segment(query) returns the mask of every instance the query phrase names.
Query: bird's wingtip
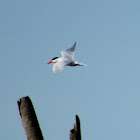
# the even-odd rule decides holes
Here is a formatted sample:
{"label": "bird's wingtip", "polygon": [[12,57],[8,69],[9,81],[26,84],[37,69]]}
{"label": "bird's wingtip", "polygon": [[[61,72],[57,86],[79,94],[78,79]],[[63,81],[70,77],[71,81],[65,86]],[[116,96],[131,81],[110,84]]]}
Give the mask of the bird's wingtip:
{"label": "bird's wingtip", "polygon": [[75,42],[74,44],[75,46],[77,42]]}

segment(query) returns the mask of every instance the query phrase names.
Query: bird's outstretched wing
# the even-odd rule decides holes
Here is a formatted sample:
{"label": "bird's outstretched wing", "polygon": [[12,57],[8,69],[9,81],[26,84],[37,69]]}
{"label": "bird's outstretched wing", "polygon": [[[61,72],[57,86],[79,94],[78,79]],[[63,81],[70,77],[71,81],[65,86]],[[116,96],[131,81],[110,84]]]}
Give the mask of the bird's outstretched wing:
{"label": "bird's outstretched wing", "polygon": [[55,74],[60,72],[64,70],[64,68],[66,65],[66,63],[62,60],[59,61],[53,65],[53,69],[52,67],[53,73],[55,73]]}
{"label": "bird's outstretched wing", "polygon": [[71,48],[61,51],[62,57],[62,58],[69,59],[74,59],[74,52],[76,44],[76,41],[73,46]]}

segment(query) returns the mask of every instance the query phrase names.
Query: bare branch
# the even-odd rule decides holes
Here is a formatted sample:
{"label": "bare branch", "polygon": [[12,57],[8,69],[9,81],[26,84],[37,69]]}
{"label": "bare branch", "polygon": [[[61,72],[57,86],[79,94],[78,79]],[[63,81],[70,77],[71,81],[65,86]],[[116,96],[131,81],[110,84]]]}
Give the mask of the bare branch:
{"label": "bare branch", "polygon": [[76,122],[74,123],[74,127],[71,131],[70,129],[70,140],[81,140],[81,135],[80,124],[80,120],[77,114],[76,117]]}
{"label": "bare branch", "polygon": [[38,122],[37,117],[35,113],[35,111],[31,101],[29,97],[27,96],[28,97],[24,97],[19,100],[21,101],[17,101],[18,105],[19,111],[22,121],[26,134],[28,140],[44,140],[40,127]]}

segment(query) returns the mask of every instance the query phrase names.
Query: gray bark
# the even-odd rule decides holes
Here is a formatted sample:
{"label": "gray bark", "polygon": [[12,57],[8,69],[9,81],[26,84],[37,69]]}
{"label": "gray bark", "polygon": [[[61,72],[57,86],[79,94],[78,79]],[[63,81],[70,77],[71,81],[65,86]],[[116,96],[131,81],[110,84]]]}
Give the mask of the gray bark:
{"label": "gray bark", "polygon": [[40,127],[38,122],[37,117],[35,113],[35,111],[31,101],[29,97],[28,96],[26,97],[21,98],[19,101],[17,101],[19,109],[19,111],[21,118],[26,134],[28,140],[44,140]]}

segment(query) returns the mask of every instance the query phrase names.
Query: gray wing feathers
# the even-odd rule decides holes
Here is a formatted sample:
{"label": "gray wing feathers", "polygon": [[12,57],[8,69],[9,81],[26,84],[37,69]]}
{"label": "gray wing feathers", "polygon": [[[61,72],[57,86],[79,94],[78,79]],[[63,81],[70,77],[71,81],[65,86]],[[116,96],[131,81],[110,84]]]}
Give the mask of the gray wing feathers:
{"label": "gray wing feathers", "polygon": [[76,44],[76,41],[73,46],[70,48],[64,51],[71,52],[69,51],[74,52]]}
{"label": "gray wing feathers", "polygon": [[74,57],[74,52],[76,44],[76,41],[73,46],[70,48],[62,51],[61,53],[63,58],[68,58],[73,59]]}

